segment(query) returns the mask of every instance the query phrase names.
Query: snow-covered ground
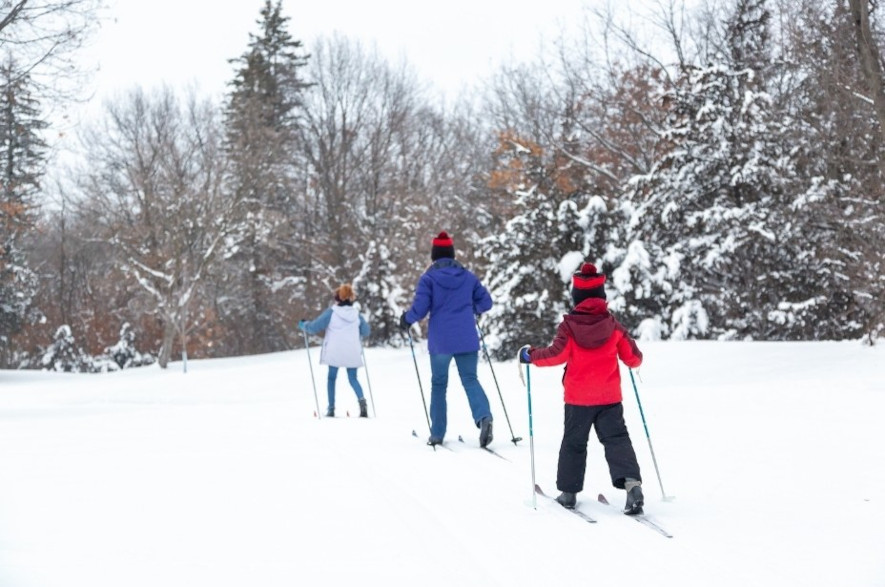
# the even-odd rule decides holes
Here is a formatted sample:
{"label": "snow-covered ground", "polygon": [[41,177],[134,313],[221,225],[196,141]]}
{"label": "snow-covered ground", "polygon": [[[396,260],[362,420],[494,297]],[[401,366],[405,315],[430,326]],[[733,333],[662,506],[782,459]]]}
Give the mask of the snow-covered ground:
{"label": "snow-covered ground", "polygon": [[[485,360],[479,369],[496,417],[494,448],[509,461],[482,452],[453,366],[449,392],[450,451],[426,447],[427,420],[410,349],[366,349],[368,368],[359,374],[378,416],[362,420],[343,372],[338,379],[339,419],[316,419],[316,402],[305,350],[253,357],[189,362],[186,375],[178,363],[99,376],[0,371],[0,585],[7,587],[217,587],[372,584],[417,587],[589,585],[720,586],[885,586],[885,346],[865,347],[857,343],[767,343],[663,342],[640,344],[646,358],[637,382],[666,497],[664,501],[630,379],[624,371],[625,412],[643,472],[647,512],[674,534],[669,540],[595,500],[601,491],[620,509],[624,492],[611,488],[599,445],[591,434],[587,484],[578,506],[599,520],[593,526],[532,493],[532,455],[537,483],[553,495],[562,415],[560,368],[530,368],[533,432],[528,426],[528,395],[515,362],[494,363],[500,396]],[[423,344],[415,350],[424,395],[429,402],[429,363]],[[311,347],[320,409],[325,409],[325,367],[317,366],[318,348]]]}

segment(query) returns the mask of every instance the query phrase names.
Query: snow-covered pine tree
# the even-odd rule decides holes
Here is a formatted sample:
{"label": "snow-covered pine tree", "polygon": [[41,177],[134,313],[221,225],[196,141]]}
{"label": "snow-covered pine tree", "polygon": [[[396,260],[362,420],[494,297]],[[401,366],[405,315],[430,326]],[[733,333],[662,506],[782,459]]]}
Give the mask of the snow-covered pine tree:
{"label": "snow-covered pine tree", "polygon": [[130,323],[126,322],[121,326],[119,336],[118,342],[114,345],[105,349],[105,353],[115,364],[120,369],[124,369],[152,364],[156,361],[153,356],[148,353],[142,353],[138,351],[135,345],[135,333]]}
{"label": "snow-covered pine tree", "polygon": [[685,70],[668,96],[672,113],[665,135],[671,146],[651,173],[634,181],[639,199],[631,240],[645,243],[653,264],[667,270],[650,272],[665,279],[657,287],[670,291],[663,317],[669,336],[677,338],[725,337],[771,337],[769,314],[782,300],[785,271],[790,261],[784,248],[785,191],[794,173],[782,141],[787,123],[774,109],[766,78],[771,66],[768,38],[769,13],[765,0],[735,0],[731,17],[722,24],[723,45],[702,66]]}
{"label": "snow-covered pine tree", "polygon": [[856,23],[845,3],[825,4],[804,0],[794,9],[797,17],[789,20],[785,60],[790,66],[792,121],[789,132],[799,179],[789,219],[797,265],[808,270],[793,272],[789,284],[794,293],[771,316],[778,321],[785,338],[811,340],[871,337],[885,329],[885,276],[881,252],[885,247],[885,201],[882,174],[882,139],[859,62],[855,36]]}
{"label": "snow-covered pine tree", "polygon": [[37,310],[31,306],[38,286],[36,275],[29,267],[21,243],[27,233],[34,229],[36,199],[40,191],[45,162],[46,145],[40,133],[48,126],[41,117],[40,106],[31,91],[29,75],[23,74],[13,58],[9,55],[0,66],[0,366],[9,367],[15,362],[10,353],[10,337],[18,333],[29,320],[35,317]]}
{"label": "snow-covered pine tree", "polygon": [[40,365],[43,370],[61,372],[83,372],[89,370],[90,359],[76,343],[70,326],[62,325],[56,330],[52,343],[42,354]]}
{"label": "snow-covered pine tree", "polygon": [[610,247],[601,266],[609,278],[606,287],[610,310],[631,333],[644,340],[657,340],[671,336],[667,301],[672,293],[671,276],[667,259],[661,260],[659,248],[648,245],[640,239],[633,239],[625,249]]}
{"label": "snow-covered pine tree", "polygon": [[289,348],[287,336],[298,317],[289,315],[292,286],[298,282],[297,274],[306,263],[306,254],[301,243],[306,218],[304,192],[298,185],[299,171],[305,167],[298,150],[298,127],[303,92],[311,85],[304,81],[301,71],[307,64],[308,56],[302,52],[302,43],[292,38],[288,30],[289,18],[283,15],[280,1],[265,0],[258,22],[259,32],[251,35],[246,53],[231,61],[237,68],[227,99],[225,114],[226,149],[230,162],[230,185],[242,202],[242,212],[238,230],[239,246],[216,279],[224,280],[220,319],[236,336],[227,342],[234,354],[275,351]]}
{"label": "snow-covered pine tree", "polygon": [[585,254],[581,211],[574,200],[574,184],[568,176],[572,171],[554,158],[546,158],[542,146],[504,132],[498,154],[499,169],[507,171],[496,175],[500,184],[495,186],[515,201],[511,217],[501,232],[484,240],[483,249],[489,262],[486,283],[495,304],[484,320],[490,352],[499,358],[512,358],[523,344],[540,345],[550,343],[562,314],[568,311],[570,305],[569,288],[571,274],[577,269]]}

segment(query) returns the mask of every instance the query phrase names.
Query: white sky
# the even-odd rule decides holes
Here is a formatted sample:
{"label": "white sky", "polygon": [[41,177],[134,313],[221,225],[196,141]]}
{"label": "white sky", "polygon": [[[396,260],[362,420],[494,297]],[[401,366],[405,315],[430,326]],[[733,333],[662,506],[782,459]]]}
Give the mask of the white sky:
{"label": "white sky", "polygon": [[[516,0],[449,0],[444,7],[406,0],[335,0],[304,2],[283,0],[284,13],[290,17],[290,33],[309,47],[315,38],[336,33],[377,45],[382,54],[395,63],[402,57],[415,66],[421,76],[448,92],[478,79],[511,54],[522,60],[536,55],[541,39],[554,39],[564,25],[568,27],[582,18],[583,7],[598,0],[547,0],[543,2]],[[211,93],[222,92],[233,71],[227,60],[245,52],[250,31],[254,33],[263,0],[240,0],[222,3],[206,0],[109,0],[109,17],[84,57],[101,68],[94,80],[98,94],[128,89],[136,83],[146,87],[165,82],[177,85],[197,82],[200,88]]]}
{"label": "white sky", "polygon": [[[537,56],[543,43],[548,49],[564,30],[574,30],[586,13],[586,7],[603,4],[607,0],[449,0],[443,8],[409,0],[332,0],[304,2],[283,0],[284,14],[289,17],[289,32],[309,50],[317,38],[338,34],[362,41],[368,49],[374,44],[382,55],[397,65],[404,58],[423,79],[452,99],[463,87],[470,87],[511,57],[522,62]],[[82,89],[82,102],[63,106],[52,126],[58,130],[54,143],[60,168],[69,161],[69,153],[78,151],[77,127],[101,115],[104,102],[139,85],[147,89],[166,84],[180,88],[192,85],[205,95],[221,96],[234,72],[229,60],[240,56],[246,51],[250,33],[257,33],[257,22],[265,0],[238,0],[231,2],[204,0],[107,0],[100,28],[77,58],[83,68],[94,72]]]}

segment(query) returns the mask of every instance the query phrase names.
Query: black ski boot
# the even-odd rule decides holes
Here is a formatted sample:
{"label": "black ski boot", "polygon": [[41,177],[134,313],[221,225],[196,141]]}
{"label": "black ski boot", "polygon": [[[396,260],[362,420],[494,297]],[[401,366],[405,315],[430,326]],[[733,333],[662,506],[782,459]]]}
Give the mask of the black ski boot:
{"label": "black ski boot", "polygon": [[481,420],[480,425],[480,446],[483,448],[487,447],[493,440],[493,422],[491,417],[486,417]]}
{"label": "black ski boot", "polygon": [[627,515],[638,515],[643,513],[644,497],[640,485],[635,485],[627,491],[626,505],[623,512]]}
{"label": "black ski boot", "polygon": [[438,437],[431,436],[428,440],[427,443],[428,445],[433,446],[439,445],[443,444],[443,439]]}
{"label": "black ski boot", "polygon": [[554,499],[564,507],[568,509],[574,509],[576,506],[576,493],[568,492],[562,492]]}
{"label": "black ski boot", "polygon": [[334,406],[329,406],[325,415],[325,417],[330,418],[334,418],[335,416],[335,410]]}
{"label": "black ski boot", "polygon": [[362,418],[366,418],[368,417],[367,410],[367,404],[365,398],[357,400],[359,401],[360,415],[358,416]]}

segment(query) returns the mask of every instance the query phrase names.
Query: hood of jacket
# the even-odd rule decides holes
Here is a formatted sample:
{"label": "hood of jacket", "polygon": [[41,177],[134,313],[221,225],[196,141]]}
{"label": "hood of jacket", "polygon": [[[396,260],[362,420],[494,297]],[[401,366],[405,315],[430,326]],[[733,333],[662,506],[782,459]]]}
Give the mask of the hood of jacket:
{"label": "hood of jacket", "polygon": [[616,323],[613,316],[608,312],[606,300],[598,298],[588,298],[576,306],[568,315],[564,316],[564,323],[576,344],[583,348],[591,349],[600,347],[610,338],[615,328]]}
{"label": "hood of jacket", "polygon": [[332,307],[333,313],[346,323],[358,322],[359,318],[359,313],[356,308],[349,304],[340,304]]}
{"label": "hood of jacket", "polygon": [[442,258],[433,263],[427,272],[433,281],[441,287],[447,290],[456,290],[460,288],[468,277],[468,272],[462,265],[455,260],[450,258]]}

